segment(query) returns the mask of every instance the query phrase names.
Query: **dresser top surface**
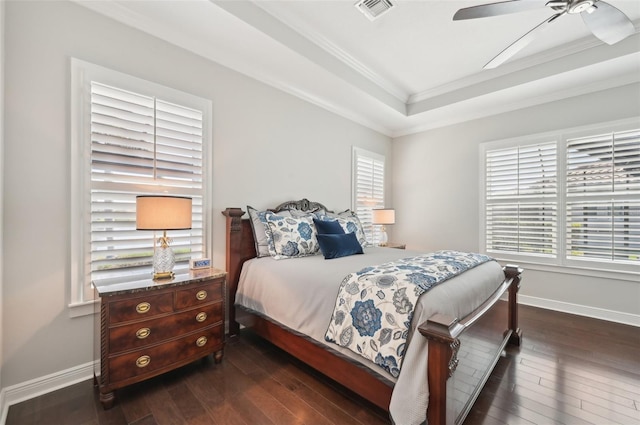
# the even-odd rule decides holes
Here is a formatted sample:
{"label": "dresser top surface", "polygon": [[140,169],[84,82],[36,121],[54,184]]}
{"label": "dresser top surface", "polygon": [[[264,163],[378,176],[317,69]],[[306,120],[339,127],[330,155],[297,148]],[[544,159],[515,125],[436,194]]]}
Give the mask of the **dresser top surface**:
{"label": "dresser top surface", "polygon": [[111,279],[105,279],[97,280],[92,282],[99,296],[111,296],[128,293],[151,291],[170,288],[190,284],[201,282],[226,276],[226,272],[222,270],[214,268],[191,270],[178,273],[171,279],[154,280],[150,278],[127,281],[123,281]]}

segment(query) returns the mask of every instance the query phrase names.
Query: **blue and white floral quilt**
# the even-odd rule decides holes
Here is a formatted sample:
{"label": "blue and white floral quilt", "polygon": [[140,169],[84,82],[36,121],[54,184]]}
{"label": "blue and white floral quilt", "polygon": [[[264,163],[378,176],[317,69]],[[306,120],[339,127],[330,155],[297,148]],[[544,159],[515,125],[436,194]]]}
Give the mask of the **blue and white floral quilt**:
{"label": "blue and white floral quilt", "polygon": [[437,285],[471,268],[492,260],[486,255],[453,251],[440,251],[435,253],[402,259],[363,269],[346,277],[341,284],[330,324],[324,339],[347,348],[372,361],[386,370],[394,377],[398,377],[402,363],[414,309],[420,295]]}

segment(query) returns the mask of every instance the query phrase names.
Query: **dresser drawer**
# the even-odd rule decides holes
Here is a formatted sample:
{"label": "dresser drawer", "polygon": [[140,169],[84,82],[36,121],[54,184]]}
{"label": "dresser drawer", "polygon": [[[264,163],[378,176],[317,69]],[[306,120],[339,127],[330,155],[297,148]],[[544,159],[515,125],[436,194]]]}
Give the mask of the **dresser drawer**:
{"label": "dresser drawer", "polygon": [[123,387],[137,383],[185,365],[211,354],[215,362],[220,363],[223,357],[225,322],[226,272],[213,268],[190,271],[175,275],[172,279],[158,280],[143,278],[112,286],[114,280],[108,279],[93,282],[96,294],[100,297],[100,314],[95,316],[94,353],[101,359],[94,371],[95,381],[99,388],[99,399],[105,409],[111,408],[115,400],[115,391]]}
{"label": "dresser drawer", "polygon": [[215,303],[211,303],[171,315],[118,326],[112,326],[109,330],[109,352],[115,353],[151,345],[179,335],[187,333],[216,324],[223,320],[223,305],[221,301]]}
{"label": "dresser drawer", "polygon": [[170,368],[176,363],[184,364],[197,358],[202,357],[222,347],[224,335],[224,326],[220,324],[203,330],[199,332],[194,332],[174,341],[152,346],[124,354],[111,357],[108,361],[110,373],[110,381],[114,383],[147,374],[152,374],[159,369]]}
{"label": "dresser drawer", "polygon": [[139,297],[123,299],[109,302],[109,322],[110,324],[134,320],[144,319],[161,314],[173,312],[173,293],[169,293],[151,294],[145,294]]}
{"label": "dresser drawer", "polygon": [[208,282],[204,284],[190,287],[191,288],[181,289],[176,291],[175,308],[180,309],[186,308],[210,302],[224,299],[224,279],[216,279],[216,280]]}

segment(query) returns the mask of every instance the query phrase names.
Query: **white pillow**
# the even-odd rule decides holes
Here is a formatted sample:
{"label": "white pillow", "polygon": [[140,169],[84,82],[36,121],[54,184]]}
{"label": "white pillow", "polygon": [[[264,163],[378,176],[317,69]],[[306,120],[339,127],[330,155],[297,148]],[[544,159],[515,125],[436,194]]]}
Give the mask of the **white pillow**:
{"label": "white pillow", "polygon": [[314,255],[319,251],[319,246],[317,240],[317,232],[313,223],[312,215],[308,215],[300,217],[287,217],[278,213],[266,212],[265,217],[273,241],[273,245],[269,245],[271,256],[276,259],[290,258]]}
{"label": "white pillow", "polygon": [[[256,255],[258,257],[270,256],[274,249],[271,245],[273,244],[271,234],[267,224],[265,216],[268,210],[263,211],[259,211],[251,206],[247,206],[247,210],[250,218],[250,221],[254,236]],[[278,214],[284,217],[291,217],[291,211],[283,211]]]}

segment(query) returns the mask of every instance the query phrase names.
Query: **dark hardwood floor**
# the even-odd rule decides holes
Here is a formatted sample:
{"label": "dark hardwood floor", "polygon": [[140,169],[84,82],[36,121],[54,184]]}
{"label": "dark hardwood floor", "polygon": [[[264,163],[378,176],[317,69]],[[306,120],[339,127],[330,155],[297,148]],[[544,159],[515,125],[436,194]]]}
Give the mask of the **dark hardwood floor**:
{"label": "dark hardwood floor", "polygon": [[[249,333],[229,341],[222,364],[217,365],[211,360],[195,363],[173,372],[119,391],[115,407],[105,412],[101,407],[91,380],[12,406],[8,413],[6,425],[49,424],[132,424],[141,425],[164,424],[245,424],[249,425],[266,424],[389,424],[386,414]],[[466,420],[464,425],[481,424],[640,424],[640,329],[633,327],[529,307],[520,306],[520,325],[523,331],[523,345],[519,348],[510,347],[498,363],[491,377]]]}

